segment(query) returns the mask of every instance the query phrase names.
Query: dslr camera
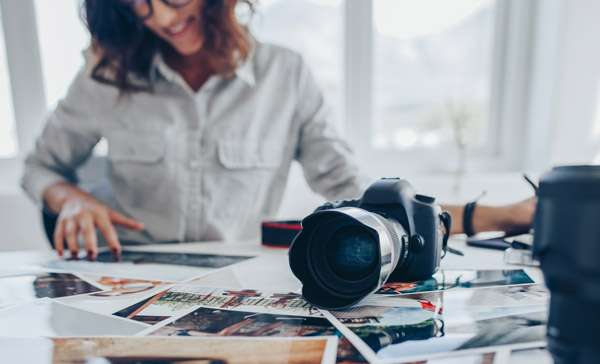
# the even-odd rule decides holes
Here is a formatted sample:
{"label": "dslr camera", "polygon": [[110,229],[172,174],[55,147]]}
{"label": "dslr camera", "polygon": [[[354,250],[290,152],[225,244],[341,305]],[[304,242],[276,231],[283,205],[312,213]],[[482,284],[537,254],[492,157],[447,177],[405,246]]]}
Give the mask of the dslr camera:
{"label": "dslr camera", "polygon": [[290,248],[289,259],[292,272],[303,284],[302,294],[307,301],[317,307],[327,309],[341,309],[353,305],[369,294],[379,289],[387,280],[409,282],[428,278],[438,270],[441,259],[445,253],[451,224],[449,212],[441,212],[440,206],[434,204],[435,197],[418,194],[407,181],[399,178],[384,178],[373,183],[365,192],[361,199],[327,202],[302,221],[302,229],[295,238]]}

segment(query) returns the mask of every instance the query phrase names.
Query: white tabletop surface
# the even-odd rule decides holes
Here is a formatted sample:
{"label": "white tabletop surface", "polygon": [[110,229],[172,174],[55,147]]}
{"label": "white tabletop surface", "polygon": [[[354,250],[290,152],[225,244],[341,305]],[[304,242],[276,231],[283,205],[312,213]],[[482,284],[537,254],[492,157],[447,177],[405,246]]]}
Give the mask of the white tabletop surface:
{"label": "white tabletop surface", "polygon": [[[241,288],[272,290],[298,291],[302,285],[291,273],[288,262],[287,249],[262,247],[257,241],[240,241],[236,242],[213,242],[170,244],[132,247],[128,249],[171,252],[208,253],[243,255],[252,255],[256,257],[219,270],[200,279],[195,284],[217,287],[222,286],[223,282],[230,282],[230,276],[234,275]],[[466,245],[464,240],[460,236],[451,238],[449,245],[463,252],[464,256],[449,254],[442,260],[441,267],[445,269],[494,269],[521,268],[525,270],[536,283],[543,283],[541,271],[536,267],[510,266],[503,263],[503,251],[471,247]],[[19,274],[36,265],[57,259],[57,255],[53,252],[29,251],[0,253],[0,276],[6,276]],[[533,364],[552,363],[551,358],[545,350],[530,351],[505,355],[511,357],[504,362]],[[80,302],[72,305],[80,308],[100,312],[101,308],[87,307]],[[69,300],[65,298],[64,303],[69,304]]]}

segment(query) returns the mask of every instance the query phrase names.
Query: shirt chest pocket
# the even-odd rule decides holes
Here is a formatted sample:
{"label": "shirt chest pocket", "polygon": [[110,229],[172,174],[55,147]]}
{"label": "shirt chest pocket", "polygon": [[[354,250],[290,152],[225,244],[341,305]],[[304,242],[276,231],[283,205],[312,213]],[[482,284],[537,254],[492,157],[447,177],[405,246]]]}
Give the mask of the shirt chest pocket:
{"label": "shirt chest pocket", "polygon": [[132,133],[115,134],[107,136],[108,146],[108,158],[111,162],[120,163],[156,164],[164,159],[166,152],[166,142],[163,135],[158,134],[142,135],[136,135]]}
{"label": "shirt chest pocket", "polygon": [[217,156],[220,164],[227,169],[232,170],[270,170],[275,169],[281,166],[283,159],[284,147],[276,143],[260,142],[255,143],[235,141],[221,141],[218,143]]}
{"label": "shirt chest pocket", "polygon": [[167,152],[167,144],[163,134],[137,134],[129,132],[115,135],[107,135],[108,146],[109,174],[113,192],[117,201],[121,201],[126,206],[146,206],[150,197],[154,195],[156,191],[166,191],[163,195],[172,190],[173,178],[166,160]]}

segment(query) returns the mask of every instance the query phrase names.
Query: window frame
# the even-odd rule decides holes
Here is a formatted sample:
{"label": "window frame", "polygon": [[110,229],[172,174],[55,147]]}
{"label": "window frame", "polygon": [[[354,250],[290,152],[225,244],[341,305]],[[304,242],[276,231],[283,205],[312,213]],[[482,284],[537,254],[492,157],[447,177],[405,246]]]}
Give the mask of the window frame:
{"label": "window frame", "polygon": [[10,192],[18,188],[22,165],[22,161],[30,149],[43,122],[46,111],[46,98],[44,88],[44,80],[42,70],[40,49],[38,45],[37,24],[33,0],[0,0],[0,6],[2,10],[2,23],[5,39],[7,61],[15,122],[16,131],[18,142],[18,152],[14,157],[0,158],[0,186]]}

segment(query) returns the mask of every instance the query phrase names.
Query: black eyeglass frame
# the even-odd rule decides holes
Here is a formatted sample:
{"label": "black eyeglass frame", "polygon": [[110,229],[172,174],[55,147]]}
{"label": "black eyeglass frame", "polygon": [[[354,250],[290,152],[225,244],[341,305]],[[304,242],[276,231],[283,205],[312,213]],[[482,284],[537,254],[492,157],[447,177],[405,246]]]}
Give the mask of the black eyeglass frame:
{"label": "black eyeglass frame", "polygon": [[[137,13],[134,8],[134,4],[135,0],[120,0],[120,2],[128,8],[136,18],[142,21],[149,19],[154,15],[154,11],[151,0],[144,0],[147,4],[149,9],[148,14],[142,16]],[[182,3],[173,4],[170,0],[160,0],[168,6],[172,8],[180,8],[187,5],[192,2],[192,0],[188,0]]]}

